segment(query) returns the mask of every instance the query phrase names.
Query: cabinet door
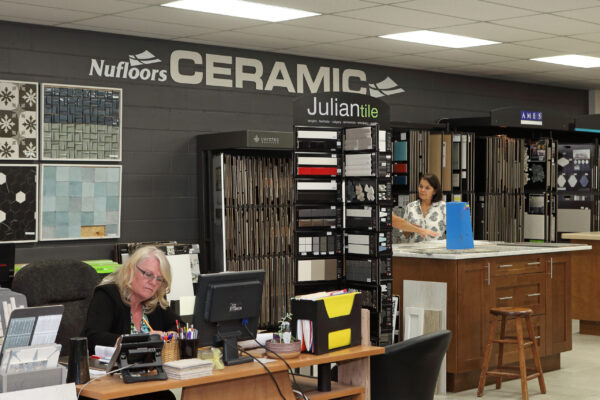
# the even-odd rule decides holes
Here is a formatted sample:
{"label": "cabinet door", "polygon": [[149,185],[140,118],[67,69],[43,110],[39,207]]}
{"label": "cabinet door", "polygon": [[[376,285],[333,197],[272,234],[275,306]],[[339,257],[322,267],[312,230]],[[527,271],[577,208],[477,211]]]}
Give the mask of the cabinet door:
{"label": "cabinet door", "polygon": [[547,269],[547,311],[547,354],[554,354],[572,349],[571,301],[570,260],[570,256],[567,252],[556,255],[548,256]]}
{"label": "cabinet door", "polygon": [[492,277],[493,306],[498,307],[503,307],[514,306],[532,308],[534,315],[546,314],[546,290],[547,276],[543,273],[536,273],[534,274],[499,276]]}
{"label": "cabinet door", "polygon": [[458,366],[459,372],[481,369],[489,328],[490,288],[490,263],[486,260],[480,260],[459,262],[457,285],[458,300],[457,309],[457,342]]}

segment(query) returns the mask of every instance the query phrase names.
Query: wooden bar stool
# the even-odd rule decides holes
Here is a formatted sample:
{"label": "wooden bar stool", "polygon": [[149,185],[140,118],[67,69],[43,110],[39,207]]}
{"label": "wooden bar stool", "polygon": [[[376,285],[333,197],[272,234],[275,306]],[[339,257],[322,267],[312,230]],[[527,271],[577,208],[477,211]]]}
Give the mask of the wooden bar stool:
{"label": "wooden bar stool", "polygon": [[[482,397],[487,376],[496,376],[496,389],[501,388],[502,378],[521,378],[522,400],[528,400],[527,380],[538,378],[541,393],[545,395],[546,389],[531,318],[533,312],[531,309],[519,307],[497,307],[490,310],[492,316],[487,344],[480,378],[478,388],[477,396]],[[517,344],[519,355],[519,367],[511,367],[503,366],[503,352],[505,344]],[[488,372],[489,364],[493,343],[499,343],[497,368]],[[516,337],[509,336],[505,336],[506,322],[507,317],[514,317],[516,325]],[[532,353],[535,366],[535,370],[527,370],[524,351],[526,346],[531,346]],[[495,327],[497,316],[502,316],[500,339],[494,339]],[[522,329],[522,319],[525,318],[529,337],[528,340],[524,340]]]}

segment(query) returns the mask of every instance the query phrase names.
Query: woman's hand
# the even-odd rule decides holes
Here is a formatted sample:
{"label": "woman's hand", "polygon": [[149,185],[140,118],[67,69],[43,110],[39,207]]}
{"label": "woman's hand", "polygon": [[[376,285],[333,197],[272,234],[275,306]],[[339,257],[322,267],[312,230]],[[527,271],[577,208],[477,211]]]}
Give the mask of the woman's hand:
{"label": "woman's hand", "polygon": [[436,232],[428,229],[420,228],[419,229],[416,233],[418,234],[425,239],[427,239],[427,236],[436,237],[440,236],[439,235],[439,232]]}

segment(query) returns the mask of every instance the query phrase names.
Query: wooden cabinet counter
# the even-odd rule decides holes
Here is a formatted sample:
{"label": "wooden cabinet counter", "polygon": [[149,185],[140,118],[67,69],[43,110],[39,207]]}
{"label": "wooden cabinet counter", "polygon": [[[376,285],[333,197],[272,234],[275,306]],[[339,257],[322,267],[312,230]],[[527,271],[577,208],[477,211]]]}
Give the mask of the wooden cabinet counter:
{"label": "wooden cabinet counter", "polygon": [[[394,245],[393,274],[393,293],[400,296],[400,325],[402,325],[402,297],[404,280],[443,282],[447,283],[447,329],[452,330],[453,336],[447,355],[447,391],[454,392],[476,387],[484,354],[491,315],[488,309],[498,306],[526,306],[534,311],[533,323],[544,370],[560,369],[560,353],[571,349],[571,254],[576,251],[589,250],[591,246],[551,244],[541,244],[535,247],[530,244],[502,244],[483,242],[476,242],[475,250],[447,251],[442,243],[429,242],[423,247]],[[517,362],[517,353],[509,347],[504,356],[505,363]],[[509,320],[507,334],[515,328]],[[497,360],[493,352],[491,361]]]}
{"label": "wooden cabinet counter", "polygon": [[571,286],[572,296],[571,300],[572,312],[572,318],[580,320],[580,333],[585,334],[600,335],[600,299],[597,288],[600,281],[600,232],[583,232],[581,233],[566,233],[562,235],[562,239],[570,239],[571,243],[580,244],[584,244],[592,246],[592,250],[588,252],[580,252],[572,254],[572,264],[571,269],[572,275]]}

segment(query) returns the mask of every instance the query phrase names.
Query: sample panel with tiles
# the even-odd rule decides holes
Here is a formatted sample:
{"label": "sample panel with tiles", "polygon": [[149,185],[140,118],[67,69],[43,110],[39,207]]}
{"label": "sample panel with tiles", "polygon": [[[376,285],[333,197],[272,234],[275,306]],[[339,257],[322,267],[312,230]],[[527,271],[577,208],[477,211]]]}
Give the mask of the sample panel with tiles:
{"label": "sample panel with tiles", "polygon": [[38,169],[37,165],[0,164],[0,242],[28,242],[36,240],[37,228],[37,183]]}
{"label": "sample panel with tiles", "polygon": [[88,165],[43,164],[41,184],[42,189],[41,204],[41,240],[92,239],[119,237],[120,229],[121,166],[115,165],[106,166]]}
{"label": "sample panel with tiles", "polygon": [[8,81],[4,81],[0,80],[0,159],[14,160],[25,159],[37,159],[38,155],[37,151],[38,131],[38,84],[30,82]]}
{"label": "sample panel with tiles", "polygon": [[121,161],[122,108],[122,90],[113,88],[103,88],[50,84],[42,84],[43,98],[42,160],[74,160]]}

